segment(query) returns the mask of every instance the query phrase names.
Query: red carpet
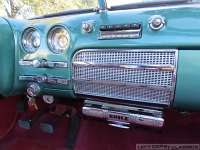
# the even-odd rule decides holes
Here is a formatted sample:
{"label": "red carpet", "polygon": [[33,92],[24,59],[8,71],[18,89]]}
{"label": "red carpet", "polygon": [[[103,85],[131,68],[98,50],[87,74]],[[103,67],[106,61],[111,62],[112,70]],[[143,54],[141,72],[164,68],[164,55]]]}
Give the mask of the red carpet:
{"label": "red carpet", "polygon": [[200,143],[200,117],[199,119],[200,114],[194,114],[193,116],[183,117],[180,116],[174,112],[169,114],[173,119],[170,119],[170,121],[162,131],[158,131],[147,129],[137,128],[129,130],[123,129],[114,128],[106,125],[106,123],[89,120],[84,120],[82,123],[78,139],[77,141],[76,150],[135,150],[137,144],[192,144],[196,144]]}
{"label": "red carpet", "polygon": [[18,98],[19,97],[11,97],[8,99],[4,99],[0,100],[0,120],[1,118],[0,125],[0,140],[4,138],[9,132],[11,132],[12,129],[15,124],[17,119],[17,115],[18,115],[16,111],[16,102]]}
{"label": "red carpet", "polygon": [[[149,143],[154,144],[183,144],[200,143],[200,113],[194,113],[191,115],[183,116],[176,112],[172,111],[168,111],[167,116],[166,125],[162,131],[162,132],[149,129],[139,128],[134,128],[130,130],[114,128],[107,125],[107,123],[93,119],[82,119],[81,125],[76,145],[74,150],[135,150],[136,144],[145,144]],[[58,126],[54,134],[49,134],[41,132],[39,128],[39,122],[30,130],[21,129],[16,125],[12,133],[0,142],[0,150],[65,150],[66,141],[68,125],[68,118],[63,118],[59,120]],[[15,113],[14,112],[15,100],[4,102],[0,101],[0,117],[4,120],[0,122],[0,134],[8,127],[12,117]],[[39,120],[42,121],[45,117]]]}

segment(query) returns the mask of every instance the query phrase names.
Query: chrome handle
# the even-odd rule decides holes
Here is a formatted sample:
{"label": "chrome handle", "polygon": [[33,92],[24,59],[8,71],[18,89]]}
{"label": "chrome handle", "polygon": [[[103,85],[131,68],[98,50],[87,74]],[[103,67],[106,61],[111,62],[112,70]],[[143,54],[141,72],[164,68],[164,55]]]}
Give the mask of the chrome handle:
{"label": "chrome handle", "polygon": [[24,66],[31,66],[37,68],[66,68],[68,67],[68,63],[66,62],[52,61],[48,61],[44,59],[38,60],[40,59],[35,59],[37,60],[21,60],[19,61],[19,65]]}
{"label": "chrome handle", "polygon": [[58,77],[49,77],[45,75],[39,75],[41,76],[37,75],[39,76],[35,75],[21,75],[23,76],[19,76],[19,80],[24,81],[31,81],[41,83],[57,84],[68,85],[70,81],[66,79]]}
{"label": "chrome handle", "polygon": [[123,122],[117,121],[112,121],[112,122],[107,125],[109,125],[113,127],[115,127],[125,129],[130,129],[130,125],[129,127],[130,123]]}

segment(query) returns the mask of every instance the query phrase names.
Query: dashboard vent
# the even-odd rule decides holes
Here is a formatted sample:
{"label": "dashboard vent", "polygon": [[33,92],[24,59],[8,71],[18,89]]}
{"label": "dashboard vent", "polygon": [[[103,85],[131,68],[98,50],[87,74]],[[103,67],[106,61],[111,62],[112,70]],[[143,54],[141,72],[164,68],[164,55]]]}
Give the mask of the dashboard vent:
{"label": "dashboard vent", "polygon": [[73,75],[74,87],[75,93],[83,95],[95,96],[114,99],[127,100],[133,102],[139,102],[157,104],[170,105],[173,98],[176,78],[176,71],[177,55],[178,51],[174,49],[85,49],[79,51],[74,55],[72,64],[73,66]]}

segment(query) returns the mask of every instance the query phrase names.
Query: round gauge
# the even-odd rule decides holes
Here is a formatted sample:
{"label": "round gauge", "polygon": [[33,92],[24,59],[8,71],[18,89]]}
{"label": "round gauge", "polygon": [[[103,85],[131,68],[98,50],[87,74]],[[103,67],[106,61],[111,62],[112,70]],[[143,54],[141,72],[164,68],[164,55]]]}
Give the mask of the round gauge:
{"label": "round gauge", "polygon": [[40,36],[40,35],[36,29],[34,28],[29,28],[25,30],[22,36],[22,44],[26,52],[31,53],[36,52],[37,50],[40,46],[41,41]]}
{"label": "round gauge", "polygon": [[66,28],[60,25],[56,26],[55,26],[49,31],[48,36],[48,45],[50,49],[53,53],[59,54],[64,53],[64,51],[68,48],[70,43],[70,39],[69,34]]}

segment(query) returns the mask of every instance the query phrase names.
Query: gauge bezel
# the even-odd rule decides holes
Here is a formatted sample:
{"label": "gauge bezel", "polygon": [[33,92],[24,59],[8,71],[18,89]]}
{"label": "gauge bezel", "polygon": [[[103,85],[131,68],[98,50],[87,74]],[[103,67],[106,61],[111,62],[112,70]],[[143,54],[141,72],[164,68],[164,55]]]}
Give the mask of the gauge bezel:
{"label": "gauge bezel", "polygon": [[[70,33],[68,29],[68,28],[63,25],[55,25],[49,29],[47,36],[47,44],[51,52],[53,52],[55,54],[64,54],[67,50],[69,48],[71,39],[70,38]],[[52,37],[54,34],[56,30],[57,30],[59,29],[64,29],[66,32],[67,33],[66,36],[68,40],[68,43],[66,48],[61,51],[56,50],[53,45],[54,45],[53,43],[53,39]]]}
{"label": "gauge bezel", "polygon": [[[21,39],[21,44],[23,48],[24,51],[28,53],[34,53],[38,50],[41,45],[41,36],[39,32],[36,28],[32,27],[29,27],[25,29],[22,34]],[[30,49],[26,47],[23,41],[23,40],[27,40],[25,38],[28,36],[26,35],[33,33],[33,32],[37,32],[39,36],[40,40],[40,43],[38,47],[33,47]]]}

